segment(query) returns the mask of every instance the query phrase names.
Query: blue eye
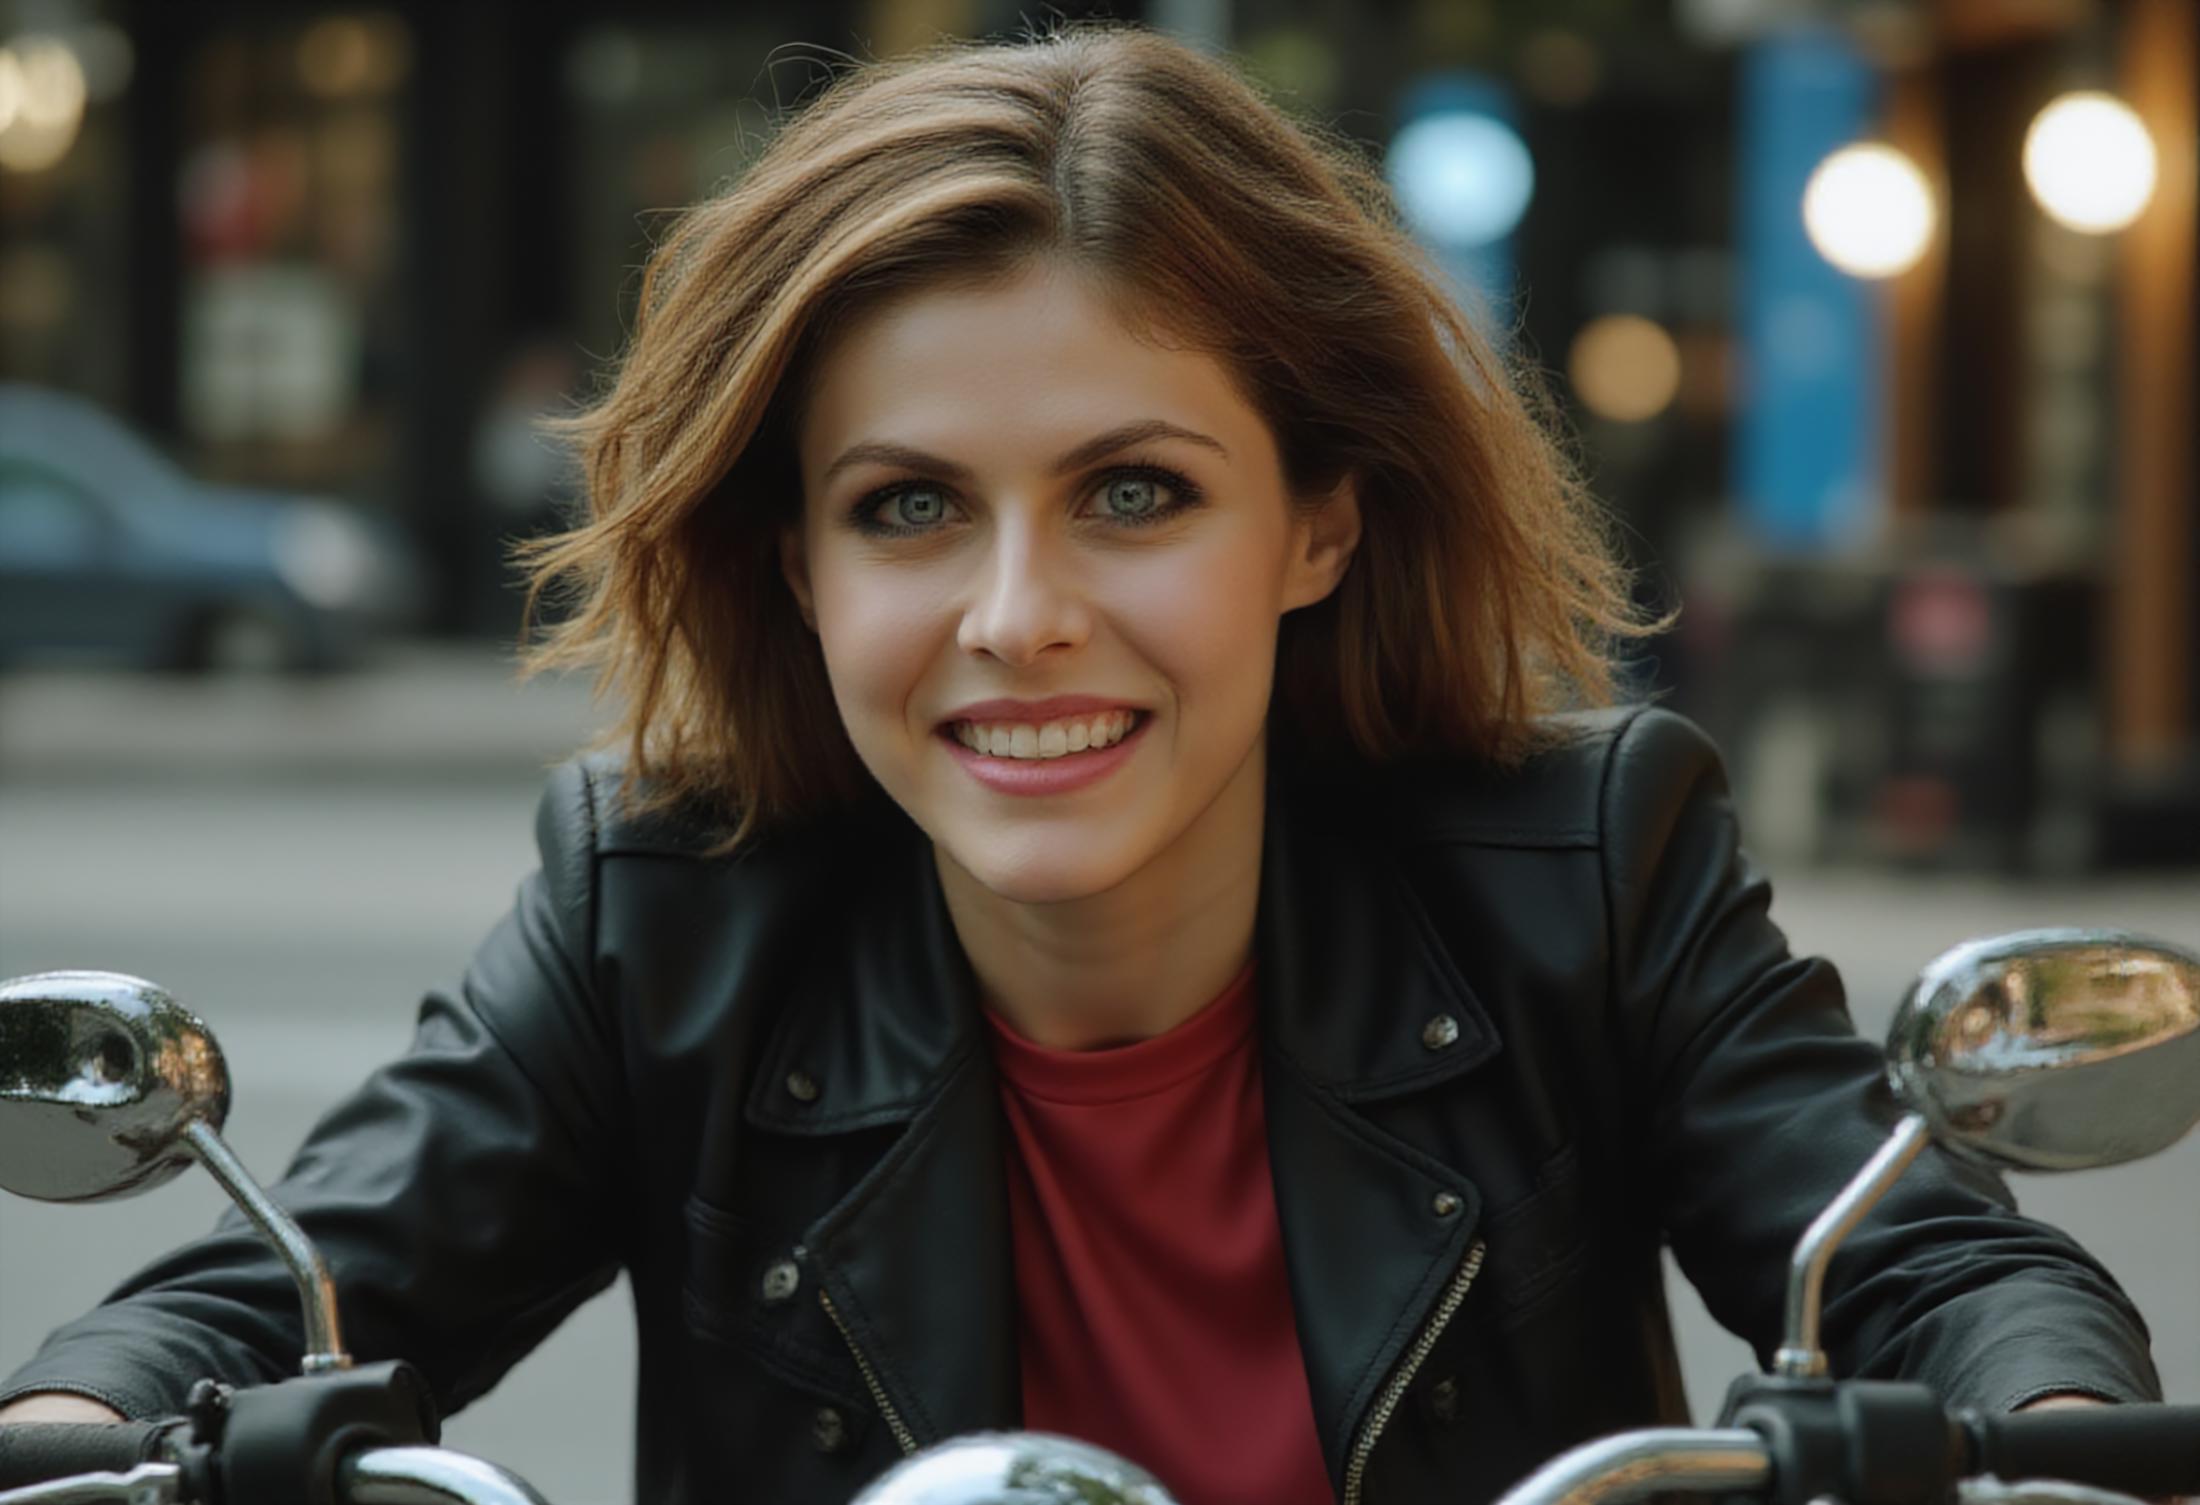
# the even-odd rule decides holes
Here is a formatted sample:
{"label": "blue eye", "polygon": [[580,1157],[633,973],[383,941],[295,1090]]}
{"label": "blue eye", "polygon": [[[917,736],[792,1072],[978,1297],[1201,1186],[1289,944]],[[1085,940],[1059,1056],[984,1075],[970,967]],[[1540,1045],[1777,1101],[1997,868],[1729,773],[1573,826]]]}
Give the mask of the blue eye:
{"label": "blue eye", "polygon": [[892,498],[895,521],[903,526],[922,527],[937,523],[945,513],[945,498],[935,490],[913,488],[899,492]]}
{"label": "blue eye", "polygon": [[[1080,517],[1127,528],[1156,524],[1193,510],[1202,503],[1203,491],[1187,477],[1167,467],[1143,464],[1118,468],[1104,475],[1096,492],[1087,492],[1087,499],[1097,497],[1098,511],[1089,499]],[[857,532],[876,538],[908,537],[932,533],[951,521],[955,505],[944,489],[932,483],[911,481],[879,489],[855,502],[848,519]]]}
{"label": "blue eye", "polygon": [[1162,508],[1157,492],[1161,483],[1154,477],[1142,474],[1128,474],[1110,479],[1102,491],[1102,506],[1110,517],[1127,521],[1143,520]]}

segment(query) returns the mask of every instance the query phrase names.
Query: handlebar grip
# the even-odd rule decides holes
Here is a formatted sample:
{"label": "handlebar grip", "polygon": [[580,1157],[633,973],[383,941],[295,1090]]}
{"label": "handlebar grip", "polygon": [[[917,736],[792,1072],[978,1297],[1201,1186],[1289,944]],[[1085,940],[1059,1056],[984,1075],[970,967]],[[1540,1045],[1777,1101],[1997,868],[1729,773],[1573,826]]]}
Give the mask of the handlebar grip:
{"label": "handlebar grip", "polygon": [[0,1424],[0,1491],[90,1472],[123,1472],[154,1457],[165,1423],[157,1422],[73,1423],[35,1422]]}
{"label": "handlebar grip", "polygon": [[2200,1405],[2129,1404],[2094,1408],[2055,1409],[1991,1417],[1969,1412],[1963,1418],[1973,1442],[1972,1472],[1992,1473],[2006,1480],[2045,1478],[2085,1483],[2146,1497],[2200,1495]]}

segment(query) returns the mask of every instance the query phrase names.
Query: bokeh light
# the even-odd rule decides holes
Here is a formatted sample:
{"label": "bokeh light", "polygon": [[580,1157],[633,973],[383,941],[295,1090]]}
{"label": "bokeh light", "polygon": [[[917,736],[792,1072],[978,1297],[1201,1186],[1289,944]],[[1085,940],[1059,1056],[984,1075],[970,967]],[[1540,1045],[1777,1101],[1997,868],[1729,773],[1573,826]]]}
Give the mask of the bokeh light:
{"label": "bokeh light", "polygon": [[298,43],[297,65],[302,82],[315,94],[334,99],[386,93],[402,82],[409,68],[409,34],[403,20],[384,12],[329,16],[307,28]]}
{"label": "bokeh light", "polygon": [[2023,171],[2034,197],[2050,216],[2072,229],[2097,234],[2121,230],[2137,218],[2153,195],[2157,174],[2157,154],[2153,140],[2135,111],[2114,96],[2096,91],[2081,91],[2063,95],[2042,109],[2028,128],[2023,149]]}
{"label": "bokeh light", "polygon": [[1860,143],[1835,150],[1813,171],[1804,191],[1802,210],[1806,231],[1819,253],[1840,270],[1863,279],[1895,276],[1916,264],[1930,243],[1936,219],[1932,190],[1922,172],[1904,153],[1884,144]]}
{"label": "bokeh light", "polygon": [[41,171],[59,163],[76,139],[88,97],[84,72],[74,52],[58,38],[33,35],[18,38],[0,54],[0,126],[0,168],[27,173]]}
{"label": "bokeh light", "polygon": [[1386,169],[1408,224],[1424,239],[1448,249],[1471,249],[1503,239],[1518,225],[1534,192],[1534,165],[1526,145],[1511,126],[1487,113],[1446,109],[1416,118],[1399,131],[1387,152]]}
{"label": "bokeh light", "polygon": [[1583,327],[1572,343],[1568,364],[1569,380],[1586,407],[1600,417],[1617,422],[1641,422],[1657,416],[1671,405],[1680,387],[1682,368],[1678,345],[1666,328],[1642,316],[1624,314],[1599,317]]}

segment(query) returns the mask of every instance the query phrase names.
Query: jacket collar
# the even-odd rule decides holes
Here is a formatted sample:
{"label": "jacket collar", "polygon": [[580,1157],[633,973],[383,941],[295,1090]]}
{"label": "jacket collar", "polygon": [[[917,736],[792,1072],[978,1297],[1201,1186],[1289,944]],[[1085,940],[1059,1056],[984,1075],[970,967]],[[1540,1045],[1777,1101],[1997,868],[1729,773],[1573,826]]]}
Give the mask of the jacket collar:
{"label": "jacket collar", "polygon": [[[1360,1110],[1383,1099],[1428,1089],[1469,1072],[1500,1049],[1491,1020],[1447,956],[1382,824],[1353,802],[1271,793],[1265,836],[1256,948],[1272,1173],[1302,1353],[1333,1486],[1377,1393],[1467,1255],[1481,1206],[1475,1185],[1373,1125]],[[1020,1414],[1011,1260],[995,1075],[969,966],[955,937],[926,839],[897,812],[895,831],[853,843],[876,880],[849,896],[846,947],[818,947],[799,998],[786,1010],[746,1109],[752,1124],[781,1134],[822,1135],[900,1124],[909,1126],[862,1181],[806,1233],[806,1246],[845,1331],[917,1442],[1016,1424]],[[818,1089],[805,1100],[786,1089],[797,1073]],[[1431,1213],[1439,1192],[1457,1197],[1447,1217]]]}
{"label": "jacket collar", "polygon": [[[1481,1065],[1500,1045],[1489,1017],[1441,946],[1430,918],[1404,877],[1398,848],[1372,807],[1322,791],[1272,788],[1267,809],[1256,954],[1262,1026],[1269,1045],[1320,1091],[1357,1104],[1426,1088]],[[897,810],[878,813],[844,847],[873,880],[840,900],[849,923],[813,956],[752,1089],[746,1112],[750,1123],[782,1134],[830,1134],[911,1121],[935,1097],[966,1049],[983,1042],[975,981],[954,932],[928,840]],[[1441,1019],[1450,1044],[1432,1050],[1422,1033]],[[819,1086],[815,1097],[797,1097],[785,1085],[799,1075]]]}

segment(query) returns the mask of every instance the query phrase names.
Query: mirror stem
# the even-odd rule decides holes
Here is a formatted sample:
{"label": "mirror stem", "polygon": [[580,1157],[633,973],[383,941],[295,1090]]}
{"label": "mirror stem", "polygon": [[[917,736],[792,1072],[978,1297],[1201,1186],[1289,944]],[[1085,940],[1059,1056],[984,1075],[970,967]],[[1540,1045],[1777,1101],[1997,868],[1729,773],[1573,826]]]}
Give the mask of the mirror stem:
{"label": "mirror stem", "polygon": [[194,1119],[184,1127],[182,1135],[198,1159],[222,1186],[243,1213],[276,1250],[298,1286],[302,1303],[307,1346],[300,1371],[308,1375],[351,1368],[351,1360],[342,1347],[334,1286],[322,1256],[293,1219],[270,1198],[225,1144],[218,1132],[202,1120]]}
{"label": "mirror stem", "polygon": [[1905,1114],[1890,1137],[1843,1190],[1808,1227],[1792,1255],[1787,1304],[1786,1340],[1774,1357],[1774,1373],[1787,1378],[1820,1378],[1828,1373],[1828,1361],[1819,1341],[1824,1274],[1835,1251],[1861,1218],[1872,1209],[1931,1139],[1927,1122],[1920,1114]]}

